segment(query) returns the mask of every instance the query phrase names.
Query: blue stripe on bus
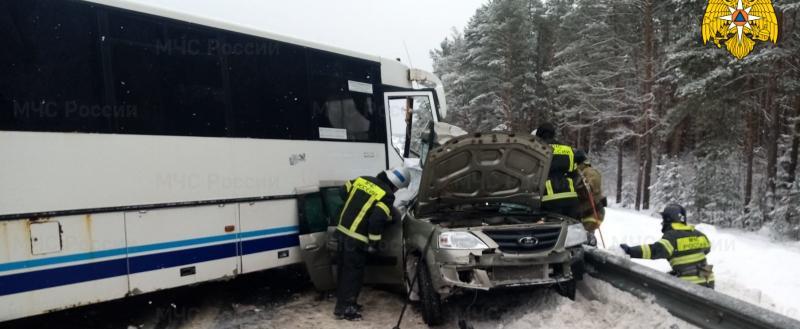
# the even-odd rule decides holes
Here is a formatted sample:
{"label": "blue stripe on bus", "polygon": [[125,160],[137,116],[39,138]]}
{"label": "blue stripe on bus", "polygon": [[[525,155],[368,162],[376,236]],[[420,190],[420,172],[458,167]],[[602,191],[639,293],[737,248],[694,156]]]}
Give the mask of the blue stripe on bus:
{"label": "blue stripe on bus", "polygon": [[232,240],[239,238],[248,238],[267,235],[286,233],[297,233],[299,229],[297,226],[289,226],[270,229],[229,234],[224,235],[200,238],[138,246],[127,248],[121,248],[69,255],[14,262],[0,264],[0,272],[73,262],[131,254],[166,249],[209,243]]}
{"label": "blue stripe on bus", "polygon": [[236,243],[242,243],[243,255],[266,251],[292,247],[299,245],[299,240],[297,235],[292,234],[262,238],[243,242],[236,242],[139,256],[90,263],[0,276],[0,296],[102,279],[155,270],[238,256]]}
{"label": "blue stripe on bus", "polygon": [[243,232],[239,233],[239,238],[247,238],[265,235],[268,235],[284,233],[299,233],[299,226],[290,226],[288,227],[282,227],[270,229],[254,231]]}
{"label": "blue stripe on bus", "polygon": [[0,264],[0,272],[14,270],[36,267],[50,265],[80,261],[116,256],[125,255],[126,253],[126,248],[120,248],[116,249],[112,249],[86,253],[38,259]]}
{"label": "blue stripe on bus", "polygon": [[0,276],[0,296],[53,287],[95,280],[127,275],[127,259],[122,258],[111,260],[77,265],[15,274],[4,276]]}
{"label": "blue stripe on bus", "polygon": [[197,263],[237,256],[237,249],[236,242],[216,245],[206,246],[195,248],[133,257],[129,257],[129,272],[132,274]]}
{"label": "blue stripe on bus", "polygon": [[299,245],[299,239],[298,235],[282,235],[284,236],[279,236],[269,239],[258,239],[241,242],[241,253],[245,255],[267,251],[283,248],[287,246],[295,246]]}

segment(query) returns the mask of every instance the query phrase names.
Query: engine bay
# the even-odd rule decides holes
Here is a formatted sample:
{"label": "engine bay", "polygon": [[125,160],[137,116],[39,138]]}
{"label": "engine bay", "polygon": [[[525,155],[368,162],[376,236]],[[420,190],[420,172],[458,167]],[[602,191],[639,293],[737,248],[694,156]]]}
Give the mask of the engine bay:
{"label": "engine bay", "polygon": [[560,223],[562,219],[544,214],[516,215],[482,215],[458,213],[452,213],[450,214],[443,214],[434,222],[444,228],[456,228],[469,227],[513,225],[528,224],[545,224]]}

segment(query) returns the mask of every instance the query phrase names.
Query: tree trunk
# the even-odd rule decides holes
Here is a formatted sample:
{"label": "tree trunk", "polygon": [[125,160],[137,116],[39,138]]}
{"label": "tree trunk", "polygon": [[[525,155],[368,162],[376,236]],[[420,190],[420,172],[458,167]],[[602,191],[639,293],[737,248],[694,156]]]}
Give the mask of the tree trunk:
{"label": "tree trunk", "polygon": [[617,166],[616,195],[616,203],[619,204],[622,202],[623,177],[623,163],[624,141],[620,141],[618,148],[617,162]]}
{"label": "tree trunk", "polygon": [[652,137],[649,133],[646,138],[645,152],[644,157],[645,165],[644,163],[643,184],[643,197],[642,208],[646,210],[650,208],[650,191],[652,172],[653,165],[652,148]]}
{"label": "tree trunk", "polygon": [[744,154],[746,163],[746,176],[744,196],[744,209],[747,214],[750,210],[750,203],[752,199],[753,179],[754,152],[754,148],[756,141],[756,137],[758,129],[758,125],[756,121],[755,109],[751,109],[747,112],[746,121],[747,132],[746,130]]}
{"label": "tree trunk", "polygon": [[795,96],[795,114],[794,121],[795,119],[790,155],[790,164],[789,164],[787,181],[791,184],[795,182],[797,178],[798,156],[800,152],[799,147],[800,149],[800,96]]}
{"label": "tree trunk", "polygon": [[643,53],[644,59],[643,93],[647,98],[643,105],[644,111],[644,132],[643,130],[644,144],[643,146],[644,152],[641,165],[642,187],[642,209],[649,209],[652,165],[652,135],[651,131],[652,123],[650,119],[653,105],[653,86],[655,53],[654,38],[654,0],[643,0],[643,17],[644,49]]}
{"label": "tree trunk", "polygon": [[[768,192],[772,194],[773,202],[775,197],[777,180],[777,166],[778,144],[780,136],[780,128],[779,107],[774,98],[775,92],[777,88],[777,74],[775,74],[768,80],[768,85],[766,90],[765,103],[768,113],[769,119],[767,127],[767,188]],[[770,206],[774,206],[774,201]]]}
{"label": "tree trunk", "polygon": [[636,185],[635,210],[641,210],[642,194],[643,160],[642,152],[643,146],[642,136],[637,136],[636,149],[636,157],[638,165],[637,177],[636,181]]}
{"label": "tree trunk", "polygon": [[583,149],[582,144],[583,135],[582,137],[583,130],[582,127],[582,113],[580,112],[579,111],[577,121],[576,142],[575,144],[577,149]]}
{"label": "tree trunk", "polygon": [[682,146],[684,131],[686,124],[687,120],[683,119],[678,124],[672,134],[670,142],[670,150],[669,152],[670,156],[674,157],[679,155],[681,150],[682,150]]}
{"label": "tree trunk", "polygon": [[641,210],[642,194],[643,169],[641,165],[640,165],[637,176],[636,187],[637,192],[636,194],[635,207],[636,211]]}

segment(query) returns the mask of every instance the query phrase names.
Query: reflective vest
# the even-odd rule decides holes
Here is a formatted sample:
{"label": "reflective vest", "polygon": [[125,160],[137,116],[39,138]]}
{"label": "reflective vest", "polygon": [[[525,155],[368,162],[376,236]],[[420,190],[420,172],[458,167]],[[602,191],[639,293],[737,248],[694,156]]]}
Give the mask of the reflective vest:
{"label": "reflective vest", "polygon": [[394,196],[389,188],[381,181],[372,177],[360,177],[352,181],[348,181],[345,186],[346,200],[340,214],[337,230],[347,236],[366,243],[373,241],[380,241],[384,226],[392,219],[390,206],[394,201]]}
{"label": "reflective vest", "polygon": [[555,202],[562,200],[577,201],[578,195],[575,189],[575,180],[577,167],[575,163],[573,147],[568,146],[555,143],[551,145],[553,154],[549,173],[545,188],[546,193],[542,198],[542,203]]}
{"label": "reflective vest", "polygon": [[673,274],[689,282],[700,284],[715,282],[714,275],[707,268],[706,255],[710,252],[711,244],[707,237],[702,232],[698,231],[692,226],[681,223],[671,223],[669,229],[665,231],[662,239],[652,244],[647,244],[631,248],[631,257],[646,259],[667,259],[673,270]]}

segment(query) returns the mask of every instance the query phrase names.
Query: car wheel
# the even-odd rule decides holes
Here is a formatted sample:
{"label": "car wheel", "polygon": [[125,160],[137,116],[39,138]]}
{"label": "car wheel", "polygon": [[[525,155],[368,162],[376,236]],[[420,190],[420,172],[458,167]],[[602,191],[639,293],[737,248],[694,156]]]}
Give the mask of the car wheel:
{"label": "car wheel", "polygon": [[576,296],[576,283],[575,279],[564,282],[558,283],[554,286],[557,293],[561,295],[574,301]]}
{"label": "car wheel", "polygon": [[423,319],[426,324],[430,326],[434,326],[443,323],[443,315],[441,301],[439,294],[435,291],[428,268],[424,260],[422,260],[418,266],[418,284],[420,295],[420,301]]}

